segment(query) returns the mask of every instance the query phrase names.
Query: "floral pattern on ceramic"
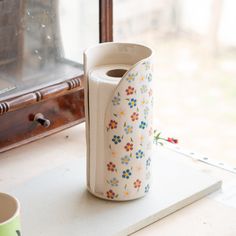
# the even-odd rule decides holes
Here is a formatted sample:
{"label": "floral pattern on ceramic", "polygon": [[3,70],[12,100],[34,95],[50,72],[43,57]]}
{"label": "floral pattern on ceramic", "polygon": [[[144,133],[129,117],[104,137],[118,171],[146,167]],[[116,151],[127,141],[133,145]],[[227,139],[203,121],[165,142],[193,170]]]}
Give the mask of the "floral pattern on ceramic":
{"label": "floral pattern on ceramic", "polygon": [[116,89],[106,111],[106,118],[105,123],[106,127],[105,136],[105,148],[107,151],[107,158],[105,163],[105,188],[103,193],[103,197],[112,200],[117,200],[119,201],[135,199],[143,196],[148,193],[150,186],[150,178],[151,156],[153,137],[152,130],[152,109],[153,103],[152,80],[153,77],[152,72],[152,64],[151,57],[138,63],[129,71],[124,75]]}

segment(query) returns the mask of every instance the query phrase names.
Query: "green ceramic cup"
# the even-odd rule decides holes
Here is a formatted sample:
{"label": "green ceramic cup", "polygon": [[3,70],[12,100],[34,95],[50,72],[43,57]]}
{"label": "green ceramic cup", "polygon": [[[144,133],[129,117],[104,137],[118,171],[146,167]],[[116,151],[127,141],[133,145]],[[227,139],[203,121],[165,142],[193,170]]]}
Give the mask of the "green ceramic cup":
{"label": "green ceramic cup", "polygon": [[21,236],[20,219],[19,215],[20,209],[19,201],[15,198],[5,193],[0,193],[0,236]]}

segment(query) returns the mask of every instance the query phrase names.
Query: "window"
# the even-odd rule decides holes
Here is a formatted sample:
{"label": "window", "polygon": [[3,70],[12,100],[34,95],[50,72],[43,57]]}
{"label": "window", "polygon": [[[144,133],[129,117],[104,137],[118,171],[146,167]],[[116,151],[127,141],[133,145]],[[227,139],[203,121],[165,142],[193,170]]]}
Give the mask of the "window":
{"label": "window", "polygon": [[194,150],[209,156],[235,165],[236,115],[236,32],[235,24],[236,20],[235,10],[236,6],[235,0],[200,0],[196,1],[186,0],[145,0],[114,0],[114,41],[125,41],[142,43],[150,46],[156,51],[156,81],[155,87],[157,97],[155,105],[155,123],[158,130],[162,131],[164,135],[178,137],[182,147]]}
{"label": "window", "polygon": [[0,3],[0,100],[4,100],[16,96],[64,81],[75,77],[82,74],[82,53],[85,48],[91,45],[99,42],[99,1],[95,0],[88,1],[84,0],[70,0],[69,2],[65,0],[2,0]]}

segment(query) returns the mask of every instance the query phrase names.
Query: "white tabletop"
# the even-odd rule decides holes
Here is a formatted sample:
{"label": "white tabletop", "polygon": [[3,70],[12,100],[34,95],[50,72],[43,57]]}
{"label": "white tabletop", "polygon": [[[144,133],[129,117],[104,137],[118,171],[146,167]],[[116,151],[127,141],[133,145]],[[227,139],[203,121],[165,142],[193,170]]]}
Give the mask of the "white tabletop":
{"label": "white tabletop", "polygon": [[[136,236],[145,235],[189,235],[199,235],[203,236],[208,235],[232,236],[236,235],[236,208],[226,201],[224,197],[236,184],[235,175],[230,173],[183,157],[178,159],[178,162],[182,162],[186,166],[196,169],[209,175],[222,178],[226,186],[231,184],[232,188],[229,187],[227,191],[222,194],[212,195],[197,202],[135,233]],[[74,161],[76,161],[80,158],[84,158],[85,154],[85,148],[84,125],[80,125],[39,141],[5,153],[0,155],[0,190],[11,189],[16,189],[24,183],[29,182],[33,179],[46,173],[58,167],[65,166]]]}

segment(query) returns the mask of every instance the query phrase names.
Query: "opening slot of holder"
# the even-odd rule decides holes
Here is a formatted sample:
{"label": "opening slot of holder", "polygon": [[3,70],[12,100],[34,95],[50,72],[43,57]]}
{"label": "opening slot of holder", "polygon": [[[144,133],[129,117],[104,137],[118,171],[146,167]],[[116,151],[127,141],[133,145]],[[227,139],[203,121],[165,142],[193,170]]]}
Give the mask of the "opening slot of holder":
{"label": "opening slot of holder", "polygon": [[121,77],[128,71],[125,69],[112,69],[114,70],[109,70],[106,74],[111,77]]}

